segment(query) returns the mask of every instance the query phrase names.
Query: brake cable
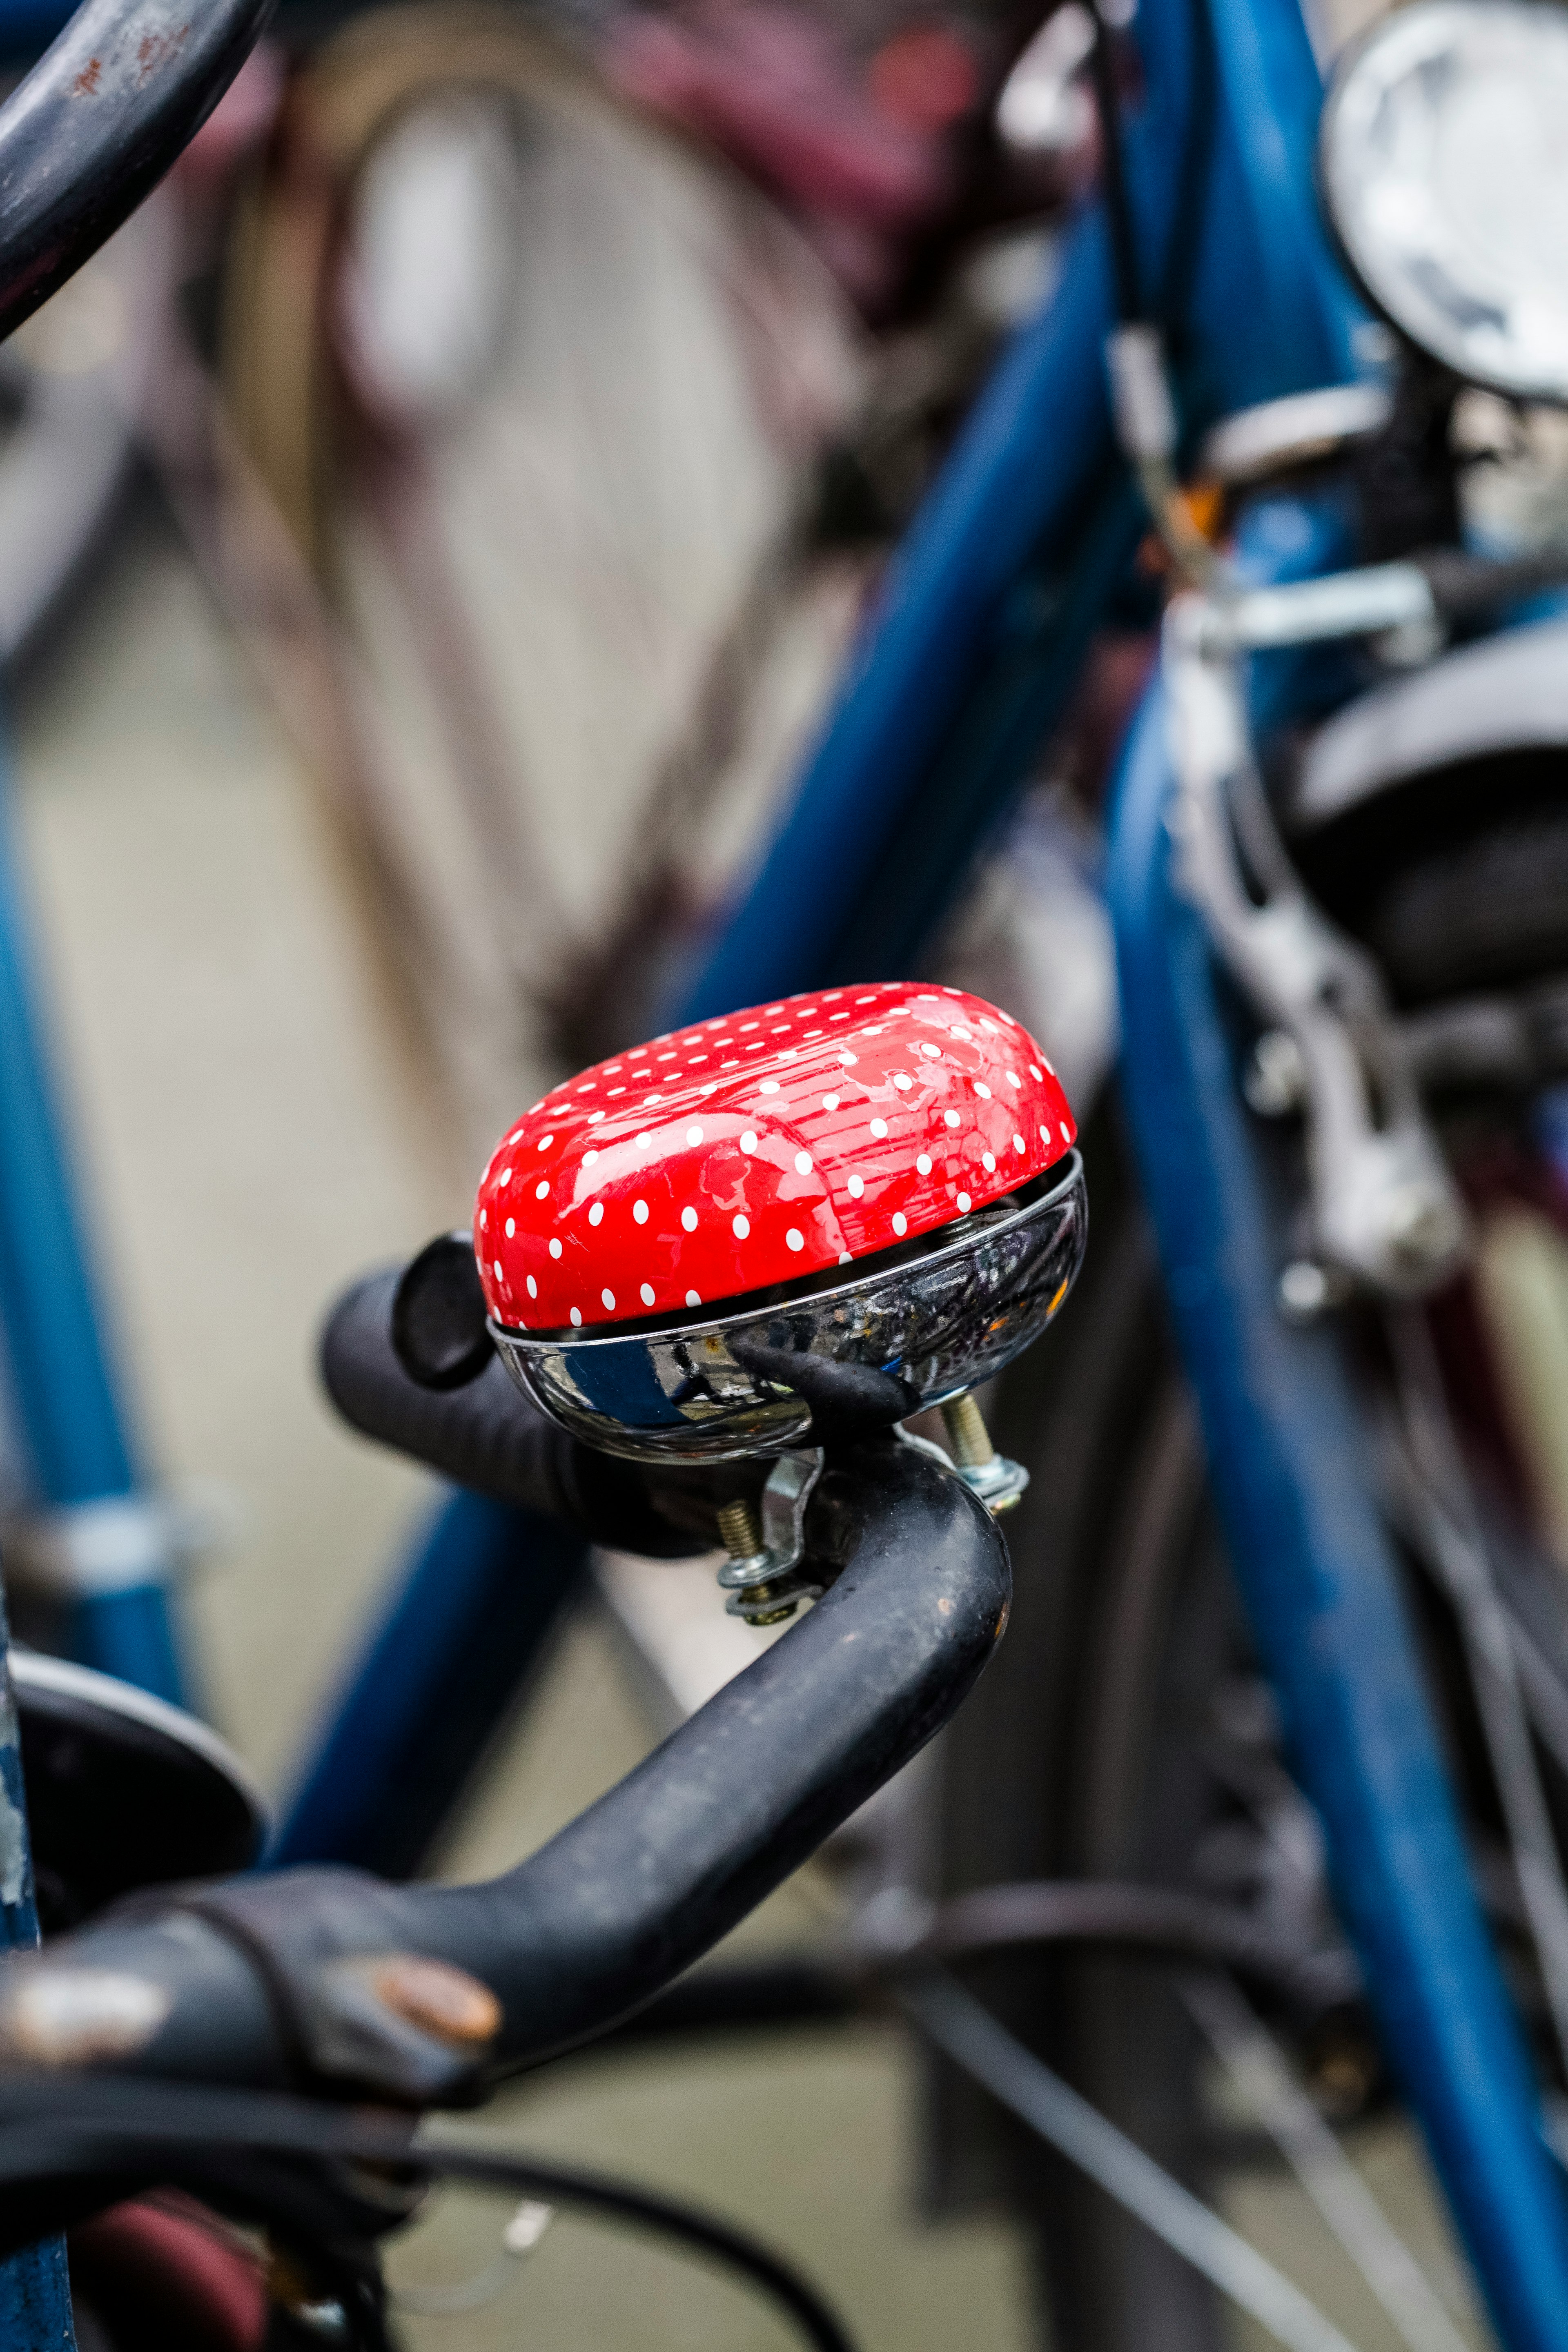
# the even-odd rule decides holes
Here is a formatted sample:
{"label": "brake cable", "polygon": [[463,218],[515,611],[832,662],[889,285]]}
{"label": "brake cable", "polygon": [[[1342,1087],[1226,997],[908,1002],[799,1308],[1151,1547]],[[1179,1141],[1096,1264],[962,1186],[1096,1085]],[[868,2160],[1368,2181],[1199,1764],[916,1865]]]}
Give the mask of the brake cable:
{"label": "brake cable", "polygon": [[[605,2174],[542,2163],[499,2147],[415,2131],[407,2118],[343,2109],[276,2094],[50,2071],[0,2076],[0,2187],[9,2191],[0,2229],[0,2256],[143,2188],[174,2182],[214,2203],[216,2192],[254,2218],[279,2218],[287,2238],[336,2283],[357,2270],[343,2253],[342,2188],[286,2179],[276,2159],[303,2159],[315,2166],[368,2168],[370,2179],[449,2179],[555,2206],[582,2210],[668,2240],[743,2280],[781,2312],[815,2352],[856,2352],[847,2330],[814,2286],[787,2260],[740,2228],[691,2205]],[[313,2228],[310,2217],[313,2202],[329,2209]],[[405,2218],[405,2200],[379,2224]],[[374,2316],[363,2294],[357,2307],[367,2324]],[[93,2182],[112,2184],[107,2199],[94,2191]],[[24,2209],[15,2191],[31,2189]]]}

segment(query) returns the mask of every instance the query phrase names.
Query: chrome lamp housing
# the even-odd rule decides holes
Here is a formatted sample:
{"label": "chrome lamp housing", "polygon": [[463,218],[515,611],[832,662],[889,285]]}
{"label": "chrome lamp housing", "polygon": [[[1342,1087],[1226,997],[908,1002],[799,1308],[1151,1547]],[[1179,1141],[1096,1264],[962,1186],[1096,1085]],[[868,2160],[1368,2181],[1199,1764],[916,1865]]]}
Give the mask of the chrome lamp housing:
{"label": "chrome lamp housing", "polygon": [[1323,199],[1346,258],[1373,303],[1410,341],[1468,382],[1510,397],[1568,404],[1568,11],[1550,0],[1421,0],[1387,16],[1347,56],[1325,102],[1319,144]]}

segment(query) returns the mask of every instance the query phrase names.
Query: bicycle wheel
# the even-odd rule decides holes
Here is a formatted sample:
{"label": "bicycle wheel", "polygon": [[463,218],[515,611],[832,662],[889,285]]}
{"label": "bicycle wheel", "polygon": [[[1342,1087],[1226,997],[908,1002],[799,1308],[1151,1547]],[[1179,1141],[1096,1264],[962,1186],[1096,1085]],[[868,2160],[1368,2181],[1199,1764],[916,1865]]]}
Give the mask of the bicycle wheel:
{"label": "bicycle wheel", "polygon": [[[1004,1387],[992,1418],[1000,1444],[1029,1462],[1035,1483],[1009,1533],[1018,1595],[1008,1644],[946,1741],[942,1890],[1052,1874],[1183,1888],[1224,1900],[1305,1950],[1336,1934],[1317,1820],[1287,1769],[1271,1696],[1255,1659],[1212,1507],[1195,1415],[1165,1329],[1152,1249],[1110,1119],[1085,1140],[1097,1229],[1074,1318]],[[1551,1360],[1528,1361],[1511,1310],[1542,1316],[1542,1252],[1556,1249],[1557,1316],[1568,1299],[1568,1228],[1554,1181],[1513,1118],[1478,1128],[1473,1112],[1453,1146],[1479,1206],[1481,1238],[1474,1277],[1446,1294],[1426,1318],[1460,1436],[1489,1564],[1521,1658],[1542,1787],[1560,1847],[1568,1818],[1568,1588],[1561,1564],[1563,1477],[1552,1486]],[[1209,2200],[1253,2200],[1282,2168],[1255,2120],[1240,2113],[1172,1977],[1145,1964],[1086,1958],[990,1964],[979,1988],[1002,2020],[1179,2179]],[[937,2189],[951,2203],[1003,2195],[1034,2233],[1047,2335],[1100,2352],[1206,2352],[1234,2338],[1223,2302],[1187,2265],[958,2081],[937,2074]],[[1385,1501],[1480,1888],[1549,2094],[1563,2084],[1459,1623],[1424,1528],[1391,1490]],[[1434,2215],[1417,2153],[1389,2158],[1392,2095],[1368,2017],[1357,2008],[1324,2021],[1274,2020],[1290,2061],[1326,2118],[1369,2142],[1417,2208],[1422,2262],[1462,2310],[1461,2267]],[[1369,1317],[1355,1359],[1373,1411],[1386,1387],[1380,1325]],[[1383,2315],[1355,2287],[1339,2317],[1356,2341],[1373,2340]],[[1498,1124],[1512,1133],[1512,1156],[1499,1171]]]}
{"label": "bicycle wheel", "polygon": [[226,382],[240,439],[326,597],[359,774],[329,776],[351,822],[374,925],[414,996],[436,1066],[452,1076],[466,1125],[485,1139],[548,1079],[606,1049],[689,940],[755,833],[827,686],[858,605],[863,565],[820,556],[814,533],[818,459],[859,397],[861,349],[843,302],[796,235],[723,169],[619,107],[550,42],[510,17],[408,7],[361,19],[297,75],[231,253]]}

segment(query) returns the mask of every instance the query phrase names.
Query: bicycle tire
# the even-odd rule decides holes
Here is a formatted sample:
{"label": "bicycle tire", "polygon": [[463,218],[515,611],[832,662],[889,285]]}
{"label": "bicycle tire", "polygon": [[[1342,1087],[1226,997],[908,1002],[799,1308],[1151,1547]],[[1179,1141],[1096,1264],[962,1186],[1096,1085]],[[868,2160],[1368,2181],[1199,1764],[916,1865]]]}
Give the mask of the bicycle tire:
{"label": "bicycle tire", "polygon": [[[945,1739],[942,1892],[949,1895],[1019,1871],[1182,1887],[1255,1907],[1286,1937],[1328,1935],[1332,1922],[1322,1874],[1277,1864],[1264,1876],[1247,1822],[1264,1774],[1279,1776],[1278,1804],[1307,1809],[1289,1779],[1215,1514],[1195,1413],[1165,1323],[1152,1247],[1114,1128],[1100,1119],[1084,1140],[1096,1205],[1095,1247],[1058,1344],[1005,1384],[992,1418],[1000,1443],[1029,1464],[1034,1484],[1009,1532],[1018,1600],[1007,1646]],[[935,2068],[934,2189],[942,2202],[1005,2200],[1024,2227],[1035,2256],[1041,2338],[1097,2352],[1215,2352],[1233,2338],[1224,2303],[1194,2272],[944,2067]],[[1002,2021],[1193,2190],[1223,2204],[1230,2166],[1275,2161],[1263,2138],[1216,2125],[1205,2051],[1172,1978],[1125,1958],[1077,1957],[1046,1963],[989,1962],[972,1980]],[[1407,1595],[1468,1830],[1485,1850],[1500,1819],[1458,1634],[1445,1601],[1413,1570]],[[1376,2113],[1390,2094],[1365,2018],[1356,2012],[1296,2051],[1354,2112]],[[1517,1618],[1561,1661],[1568,1629],[1561,1577],[1542,1577],[1498,1519],[1488,1537]],[[1509,1970],[1550,2074],[1538,2000],[1505,1899],[1498,1916]],[[1564,1776],[1544,1753],[1542,1770],[1560,1843],[1564,1823]],[[1028,1791],[1028,1801],[996,1802],[1000,1786]]]}

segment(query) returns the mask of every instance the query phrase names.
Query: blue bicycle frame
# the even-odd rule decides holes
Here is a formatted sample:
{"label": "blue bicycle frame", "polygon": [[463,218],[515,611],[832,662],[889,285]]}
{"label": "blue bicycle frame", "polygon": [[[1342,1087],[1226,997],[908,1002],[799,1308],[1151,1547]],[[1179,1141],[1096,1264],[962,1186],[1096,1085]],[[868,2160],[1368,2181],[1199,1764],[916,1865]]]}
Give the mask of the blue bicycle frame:
{"label": "blue bicycle frame", "polygon": [[[1184,1357],[1200,1403],[1215,1489],[1256,1635],[1279,1696],[1297,1772],[1322,1818],[1336,1891],[1410,2107],[1419,2119],[1501,2338],[1515,2352],[1568,2347],[1568,2213],[1544,2144],[1521,2043],[1479,1916],[1343,1368],[1331,1335],[1287,1331],[1273,1303],[1282,1235],[1237,1094],[1205,935],[1172,885],[1164,819],[1173,783],[1157,689],[1134,727],[1112,812],[1110,879],[1123,991],[1124,1084]],[[1146,525],[1112,446],[1102,353],[1114,306],[1104,223],[1091,211],[1077,228],[1058,291],[1003,359],[889,574],[877,617],[756,882],[670,1017],[690,1020],[797,989],[908,971],[1016,797]],[[1129,121],[1127,169],[1146,282],[1170,329],[1188,425],[1352,374],[1356,308],[1328,252],[1313,204],[1311,158],[1320,80],[1294,0],[1143,0],[1136,26],[1147,93]],[[279,1839],[279,1858],[374,1860],[376,1823],[431,1782],[416,1727],[434,1722],[494,1635],[494,1600],[538,1552],[539,1530],[508,1514],[467,1529],[479,1569],[455,1578],[440,1549],[451,1515],[416,1561],[305,1777]],[[580,1553],[541,1558],[547,1606],[519,1615],[508,1672],[520,1673],[581,1570]],[[1274,541],[1313,565],[1331,561],[1316,518],[1304,508]]]}
{"label": "blue bicycle frame", "polygon": [[[1124,1084],[1184,1360],[1202,1410],[1215,1486],[1252,1623],[1281,1703],[1295,1766],[1323,1822],[1337,1896],[1360,1953],[1391,2060],[1422,2126],[1500,2336],[1514,2352],[1568,2346],[1568,2212],[1544,2143],[1522,2046],[1479,1913],[1343,1370],[1331,1337],[1287,1331],[1274,1304],[1282,1239],[1238,1099],[1205,937],[1172,885],[1163,816],[1173,784],[1157,690],[1135,727],[1111,817],[1110,876],[1123,997]],[[1146,524],[1113,450],[1102,353],[1114,304],[1104,222],[1091,212],[1078,227],[1058,291],[1002,361],[890,571],[876,620],[754,885],[670,1017],[689,1021],[792,991],[909,970],[1017,793]],[[1251,404],[1349,378],[1358,310],[1327,250],[1312,195],[1319,76],[1294,0],[1143,0],[1137,25],[1147,96],[1129,126],[1127,167],[1142,258],[1172,335],[1190,429]],[[1305,509],[1274,540],[1322,569],[1335,559]]]}

